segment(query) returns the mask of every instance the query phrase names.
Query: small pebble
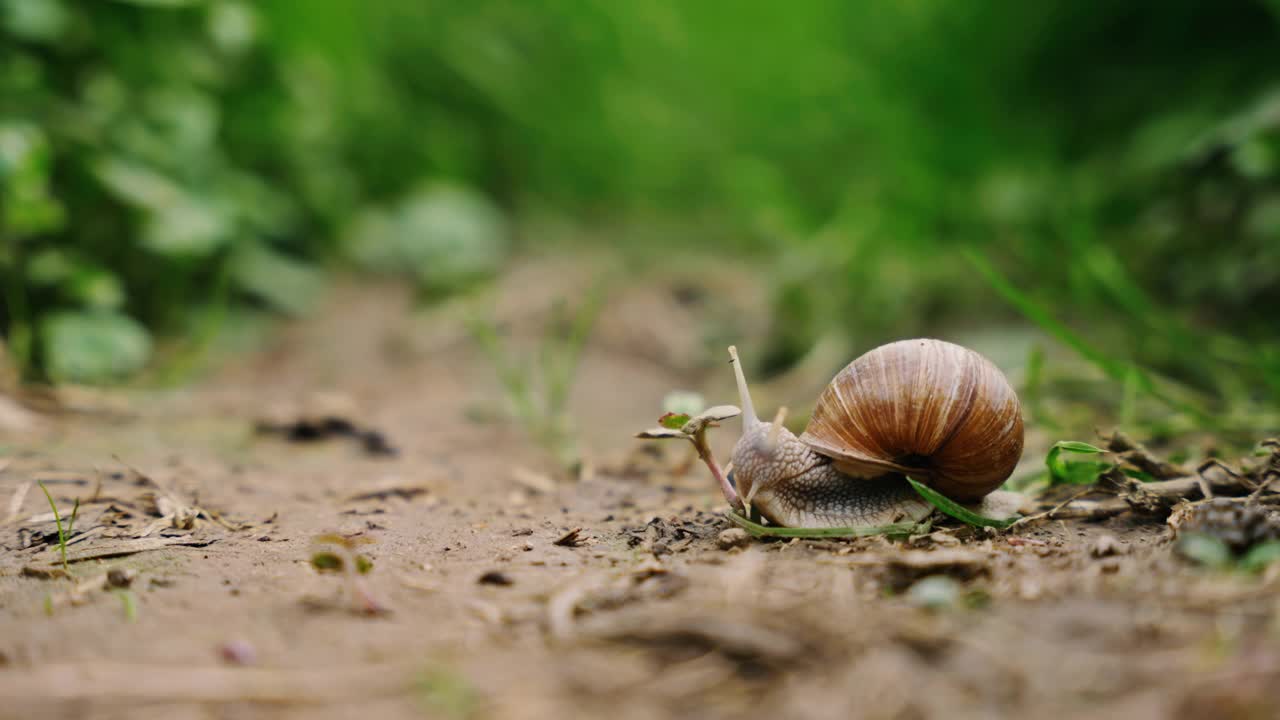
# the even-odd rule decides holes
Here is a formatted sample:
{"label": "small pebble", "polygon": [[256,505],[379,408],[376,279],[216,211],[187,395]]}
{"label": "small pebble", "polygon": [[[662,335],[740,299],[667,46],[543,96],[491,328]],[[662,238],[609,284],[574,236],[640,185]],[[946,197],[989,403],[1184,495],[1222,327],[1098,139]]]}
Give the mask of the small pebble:
{"label": "small pebble", "polygon": [[256,649],[247,641],[240,638],[223,643],[219,648],[219,654],[223,661],[230,664],[244,666],[256,664]]}
{"label": "small pebble", "polygon": [[513,585],[514,581],[507,575],[499,571],[489,571],[480,576],[477,580],[478,584],[486,585],[507,586]]}
{"label": "small pebble", "polygon": [[113,588],[129,588],[137,574],[136,570],[131,569],[113,568],[107,572],[107,586]]}
{"label": "small pebble", "polygon": [[947,608],[956,605],[960,597],[962,588],[961,584],[953,578],[943,575],[933,575],[922,579],[913,584],[907,592],[907,598],[913,605],[932,610]]}
{"label": "small pebble", "polygon": [[1127,553],[1128,547],[1122,544],[1113,536],[1108,534],[1098,537],[1090,548],[1091,555],[1096,558],[1100,558],[1123,554]]}
{"label": "small pebble", "polygon": [[730,528],[720,532],[717,537],[717,542],[720,549],[727,550],[748,545],[752,539],[745,529],[738,528]]}

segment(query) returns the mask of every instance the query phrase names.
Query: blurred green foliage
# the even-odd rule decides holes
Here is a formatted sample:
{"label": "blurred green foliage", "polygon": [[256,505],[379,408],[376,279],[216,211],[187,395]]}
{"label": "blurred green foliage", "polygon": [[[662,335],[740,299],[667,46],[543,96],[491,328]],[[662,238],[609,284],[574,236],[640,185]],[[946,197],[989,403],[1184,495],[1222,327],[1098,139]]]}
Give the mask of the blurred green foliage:
{"label": "blurred green foliage", "polygon": [[[189,345],[208,340],[209,319],[222,318],[227,304],[250,304],[292,314],[307,312],[324,288],[323,265],[346,250],[340,243],[354,219],[382,213],[393,217],[394,269],[409,271],[432,293],[457,288],[493,271],[505,251],[506,225],[489,199],[464,187],[422,189],[405,201],[400,196],[432,171],[410,152],[401,157],[370,155],[364,105],[345,91],[342,58],[335,48],[295,49],[287,37],[273,38],[270,22],[286,28],[312,13],[311,5],[290,4],[288,13],[268,17],[254,4],[237,0],[0,0],[0,280],[4,287],[0,322],[13,354],[31,375],[55,380],[102,381],[126,377],[149,362],[152,332],[185,339]],[[380,235],[351,242],[354,259],[378,266]],[[389,140],[401,148],[417,145],[417,131],[406,123]],[[369,72],[380,59],[364,57]]]}
{"label": "blurred green foliage", "polygon": [[65,372],[45,315],[135,319],[154,331],[181,334],[210,303],[251,301],[288,312],[304,312],[323,285],[322,266],[333,258],[412,276],[432,297],[454,291],[492,272],[506,254],[510,228],[544,212],[618,224],[674,220],[723,229],[705,239],[712,251],[768,259],[779,318],[767,359],[778,368],[800,357],[824,332],[843,331],[863,347],[888,337],[1003,322],[1030,308],[1082,335],[1112,376],[1147,378],[1126,369],[1136,362],[1213,399],[1280,399],[1280,349],[1274,313],[1280,298],[1280,5],[1274,1],[996,2],[609,2],[605,0],[379,0],[261,0],[2,0],[0,145],[7,338],[29,367]]}

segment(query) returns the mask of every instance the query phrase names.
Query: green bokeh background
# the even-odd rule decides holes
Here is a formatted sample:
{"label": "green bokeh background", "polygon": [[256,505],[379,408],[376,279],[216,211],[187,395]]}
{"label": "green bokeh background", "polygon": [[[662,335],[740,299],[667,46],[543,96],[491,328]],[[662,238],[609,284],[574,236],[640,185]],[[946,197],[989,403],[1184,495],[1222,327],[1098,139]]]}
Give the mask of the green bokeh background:
{"label": "green bokeh background", "polygon": [[[1026,317],[1076,343],[1119,380],[1137,367],[1171,377],[1217,401],[1275,402],[1280,386],[1280,2],[999,2],[993,1],[614,2],[610,0],[307,0],[0,0],[0,322],[9,352],[33,379],[108,381],[126,378],[147,364],[156,338],[198,346],[217,320],[250,308],[292,314],[307,313],[334,272],[352,268],[411,276],[428,300],[467,290],[546,235],[532,230],[545,217],[583,228],[575,242],[663,243],[765,262],[781,323],[768,342],[770,367],[784,368],[833,327],[866,344],[887,338]],[[651,233],[591,233],[600,227],[662,228]]]}

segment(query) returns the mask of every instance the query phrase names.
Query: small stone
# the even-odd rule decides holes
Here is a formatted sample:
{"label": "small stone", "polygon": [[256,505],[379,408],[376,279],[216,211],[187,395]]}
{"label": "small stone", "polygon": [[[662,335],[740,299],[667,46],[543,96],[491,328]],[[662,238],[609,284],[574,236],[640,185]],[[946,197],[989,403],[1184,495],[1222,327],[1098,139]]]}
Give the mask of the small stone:
{"label": "small stone", "polygon": [[513,585],[514,581],[507,575],[497,570],[486,572],[477,579],[478,584],[486,585],[507,586]]}
{"label": "small stone", "polygon": [[137,574],[136,570],[131,569],[113,568],[107,572],[107,586],[110,588],[126,588],[130,587]]}
{"label": "small stone", "polygon": [[1017,590],[1018,596],[1024,600],[1035,600],[1040,598],[1044,593],[1044,589],[1043,585],[1038,579],[1032,578],[1025,578],[1019,582]]}
{"label": "small stone", "polygon": [[1098,537],[1091,547],[1090,550],[1091,555],[1096,558],[1101,558],[1128,553],[1128,547],[1122,544],[1113,536],[1108,534]]}
{"label": "small stone", "polygon": [[224,643],[219,648],[219,654],[223,661],[233,665],[247,666],[255,664],[257,660],[256,651],[253,645],[242,639],[235,639]]}
{"label": "small stone", "polygon": [[729,528],[720,532],[717,537],[717,542],[720,549],[727,550],[748,545],[752,539],[745,529],[738,528]]}
{"label": "small stone", "polygon": [[933,575],[922,579],[914,583],[907,592],[907,598],[914,605],[924,608],[934,610],[952,607],[957,604],[961,594],[962,588],[961,584],[953,578],[943,575]]}

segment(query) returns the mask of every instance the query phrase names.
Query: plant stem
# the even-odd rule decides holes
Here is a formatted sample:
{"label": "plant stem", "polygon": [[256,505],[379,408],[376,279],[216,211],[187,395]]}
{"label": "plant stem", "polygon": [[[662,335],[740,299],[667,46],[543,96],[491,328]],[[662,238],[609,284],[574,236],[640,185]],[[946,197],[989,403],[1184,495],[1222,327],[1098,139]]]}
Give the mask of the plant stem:
{"label": "plant stem", "polygon": [[744,505],[739,495],[715,459],[706,439],[706,429],[709,424],[699,429],[692,441],[700,459],[705,463],[719,484],[724,495],[731,507],[740,513],[745,512]]}
{"label": "plant stem", "polygon": [[78,510],[80,502],[78,497],[76,497],[74,502],[73,511],[66,528],[66,537],[69,539],[73,534],[73,530],[78,514]]}

